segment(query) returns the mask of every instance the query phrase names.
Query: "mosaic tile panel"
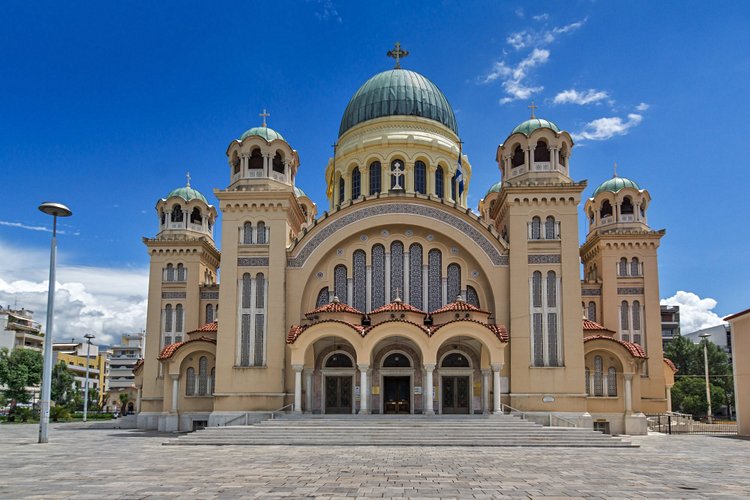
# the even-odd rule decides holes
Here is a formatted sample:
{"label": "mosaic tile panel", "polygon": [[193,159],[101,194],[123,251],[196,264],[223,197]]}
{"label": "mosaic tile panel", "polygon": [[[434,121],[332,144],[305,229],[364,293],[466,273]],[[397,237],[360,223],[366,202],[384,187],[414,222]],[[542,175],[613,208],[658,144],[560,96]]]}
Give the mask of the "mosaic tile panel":
{"label": "mosaic tile panel", "polygon": [[373,246],[371,258],[372,277],[371,282],[371,309],[373,310],[384,305],[385,303],[385,248],[380,244]]}
{"label": "mosaic tile panel", "polygon": [[398,241],[394,241],[391,245],[390,249],[391,253],[390,264],[390,283],[391,291],[390,295],[392,300],[398,296],[399,298],[403,298],[404,294],[404,265],[404,247],[402,243]]}
{"label": "mosaic tile panel", "polygon": [[423,279],[422,275],[423,249],[420,244],[414,243],[409,248],[409,259],[410,263],[409,278],[410,288],[409,299],[409,303],[415,307],[422,309],[423,307]]}
{"label": "mosaic tile panel", "polygon": [[353,300],[353,307],[361,311],[365,311],[367,306],[366,305],[366,253],[362,250],[356,250],[353,255],[353,291],[354,295]]}
{"label": "mosaic tile panel", "polygon": [[546,255],[542,254],[543,255],[528,255],[528,264],[557,264],[561,263],[561,256],[558,254],[550,254]]}
{"label": "mosaic tile panel", "polygon": [[460,265],[453,263],[447,267],[447,296],[446,298],[447,302],[453,302],[461,293],[461,270]]}
{"label": "mosaic tile panel", "polygon": [[182,299],[186,298],[186,292],[162,292],[162,299]]}
{"label": "mosaic tile panel", "polygon": [[237,263],[238,266],[243,267],[267,267],[269,264],[269,257],[239,257]]}
{"label": "mosaic tile panel", "polygon": [[440,251],[441,250],[433,249],[428,252],[428,309],[431,311],[438,309],[442,306],[442,255]]}

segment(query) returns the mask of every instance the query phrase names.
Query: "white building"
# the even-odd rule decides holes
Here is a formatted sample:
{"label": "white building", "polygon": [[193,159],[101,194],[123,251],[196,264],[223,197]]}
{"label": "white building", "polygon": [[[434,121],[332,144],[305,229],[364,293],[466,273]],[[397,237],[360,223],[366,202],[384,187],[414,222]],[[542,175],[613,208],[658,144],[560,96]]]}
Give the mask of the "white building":
{"label": "white building", "polygon": [[143,357],[144,333],[122,334],[120,344],[111,346],[111,355],[107,380],[107,406],[112,409],[121,407],[120,394],[127,393],[129,397],[127,407],[134,412],[137,395],[133,370],[137,362]]}
{"label": "white building", "polygon": [[6,348],[11,351],[17,348],[25,348],[41,352],[42,350],[44,337],[39,323],[33,320],[33,311],[24,309],[18,310],[0,306],[0,348]]}

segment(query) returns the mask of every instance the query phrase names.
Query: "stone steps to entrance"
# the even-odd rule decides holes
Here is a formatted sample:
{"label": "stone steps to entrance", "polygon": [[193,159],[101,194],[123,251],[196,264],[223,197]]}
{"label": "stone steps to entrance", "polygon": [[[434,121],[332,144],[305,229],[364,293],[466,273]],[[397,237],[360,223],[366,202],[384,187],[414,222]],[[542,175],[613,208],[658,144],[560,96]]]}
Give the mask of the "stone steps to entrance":
{"label": "stone steps to entrance", "polygon": [[318,415],[291,415],[246,426],[210,427],[169,440],[165,445],[281,445],[326,446],[338,445],[351,446],[429,446],[554,447],[638,447],[621,438],[605,435],[590,429],[567,427],[545,427],[529,421],[506,415],[458,416],[426,416],[338,415],[334,416]]}

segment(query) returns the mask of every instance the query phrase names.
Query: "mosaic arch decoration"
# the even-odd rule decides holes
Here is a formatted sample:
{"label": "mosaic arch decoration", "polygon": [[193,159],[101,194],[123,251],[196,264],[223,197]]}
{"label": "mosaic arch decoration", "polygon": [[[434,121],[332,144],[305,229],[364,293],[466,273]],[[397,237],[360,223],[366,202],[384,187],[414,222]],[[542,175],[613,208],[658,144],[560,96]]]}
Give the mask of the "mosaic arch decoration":
{"label": "mosaic arch decoration", "polygon": [[456,214],[435,208],[418,204],[391,203],[366,207],[353,211],[332,222],[305,241],[301,242],[301,248],[296,256],[288,259],[288,268],[302,268],[310,256],[325,240],[344,228],[352,224],[359,223],[365,218],[386,215],[414,215],[426,217],[446,224],[462,232],[480,247],[495,266],[508,265],[508,256],[502,254],[500,249],[482,232]]}

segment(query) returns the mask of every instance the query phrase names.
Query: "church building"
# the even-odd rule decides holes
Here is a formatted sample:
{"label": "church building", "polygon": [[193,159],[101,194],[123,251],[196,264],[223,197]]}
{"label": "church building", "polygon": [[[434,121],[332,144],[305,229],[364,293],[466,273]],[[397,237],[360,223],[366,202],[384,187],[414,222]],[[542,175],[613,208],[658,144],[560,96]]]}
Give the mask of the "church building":
{"label": "church building", "polygon": [[[646,414],[668,411],[675,367],[662,356],[657,249],[665,232],[648,226],[649,192],[632,180],[615,175],[582,200],[587,181],[576,180],[572,137],[551,121],[535,116],[498,134],[502,142],[497,148],[498,182],[491,186],[472,186],[472,164],[462,150],[457,120],[446,96],[424,75],[399,67],[404,52],[396,47],[396,68],[372,76],[354,94],[343,113],[333,156],[319,175],[327,185],[328,206],[323,211],[295,184],[301,157],[281,133],[262,123],[228,142],[225,186],[214,190],[216,206],[188,183],[157,201],[158,231],[144,240],[150,259],[145,359],[136,367],[139,428],[173,431],[242,423],[252,416],[279,410],[310,414],[410,414],[417,415],[484,414],[519,411],[544,424],[564,422],[614,433],[645,434]],[[477,208],[467,206],[469,188],[487,191]],[[579,246],[579,219],[582,215],[589,222],[585,244]],[[215,224],[221,224],[221,242],[213,240]]]}

